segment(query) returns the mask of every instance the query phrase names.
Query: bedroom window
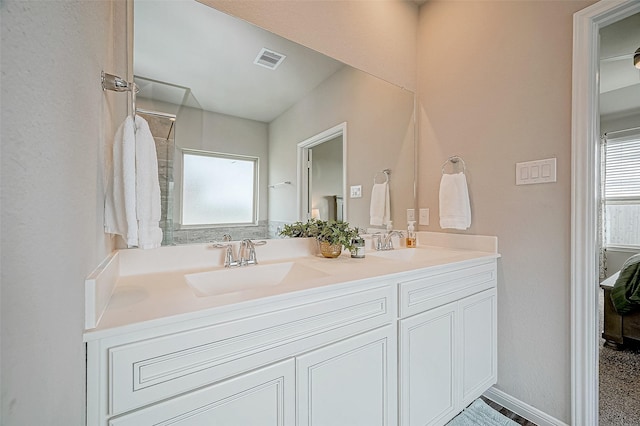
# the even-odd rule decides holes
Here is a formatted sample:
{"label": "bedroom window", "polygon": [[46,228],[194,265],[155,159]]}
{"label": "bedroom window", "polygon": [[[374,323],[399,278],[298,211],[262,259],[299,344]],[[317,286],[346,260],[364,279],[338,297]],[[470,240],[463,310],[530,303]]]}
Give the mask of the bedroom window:
{"label": "bedroom window", "polygon": [[604,155],[604,204],[605,242],[607,247],[640,247],[640,133],[621,138],[607,139]]}
{"label": "bedroom window", "polygon": [[207,152],[183,150],[182,177],[182,203],[181,207],[182,225],[190,226],[255,224],[257,215],[258,158],[245,156]]}

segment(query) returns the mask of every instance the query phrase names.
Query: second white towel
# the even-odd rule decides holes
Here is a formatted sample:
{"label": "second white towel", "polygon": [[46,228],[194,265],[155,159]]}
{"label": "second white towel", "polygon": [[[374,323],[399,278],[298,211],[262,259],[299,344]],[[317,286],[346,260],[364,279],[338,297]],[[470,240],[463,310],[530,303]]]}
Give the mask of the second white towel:
{"label": "second white towel", "polygon": [[390,219],[390,203],[389,186],[387,182],[378,184],[374,184],[372,191],[370,209],[370,224],[374,226],[379,226],[387,224]]}
{"label": "second white towel", "polygon": [[447,228],[465,230],[469,228],[471,223],[471,211],[466,177],[464,173],[459,173],[455,174],[443,174],[440,185],[439,200],[440,222],[440,227],[444,229]]}

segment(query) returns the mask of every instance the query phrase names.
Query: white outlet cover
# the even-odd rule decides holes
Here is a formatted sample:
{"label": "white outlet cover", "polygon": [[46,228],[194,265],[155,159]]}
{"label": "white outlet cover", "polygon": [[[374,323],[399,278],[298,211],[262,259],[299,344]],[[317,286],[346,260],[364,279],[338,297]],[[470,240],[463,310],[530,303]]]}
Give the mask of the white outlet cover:
{"label": "white outlet cover", "polygon": [[429,225],[429,208],[422,208],[420,209],[419,210],[419,225]]}
{"label": "white outlet cover", "polygon": [[362,196],[362,186],[360,185],[355,185],[350,187],[350,198],[361,198]]}

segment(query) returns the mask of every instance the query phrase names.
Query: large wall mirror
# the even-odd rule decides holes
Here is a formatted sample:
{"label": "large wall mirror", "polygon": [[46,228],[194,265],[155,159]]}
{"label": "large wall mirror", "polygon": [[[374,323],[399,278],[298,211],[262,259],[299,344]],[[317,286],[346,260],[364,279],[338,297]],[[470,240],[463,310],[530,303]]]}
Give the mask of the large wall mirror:
{"label": "large wall mirror", "polygon": [[[406,208],[414,208],[415,146],[414,97],[413,93],[210,7],[193,1],[134,0],[134,79],[139,88],[136,111],[149,122],[156,141],[162,197],[164,245],[209,242],[230,234],[234,240],[245,238],[273,238],[284,224],[312,217],[324,219],[343,219],[360,228],[370,228],[370,201],[374,180],[379,182],[382,170],[388,169],[392,220],[396,229],[406,227]],[[360,186],[360,197],[352,197],[351,188]]]}

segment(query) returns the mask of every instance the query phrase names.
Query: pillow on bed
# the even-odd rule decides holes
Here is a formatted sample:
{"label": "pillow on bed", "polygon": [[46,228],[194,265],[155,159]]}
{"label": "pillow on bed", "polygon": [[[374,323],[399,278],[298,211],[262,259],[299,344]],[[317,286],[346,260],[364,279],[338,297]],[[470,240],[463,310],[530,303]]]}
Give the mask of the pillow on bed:
{"label": "pillow on bed", "polygon": [[617,313],[621,315],[625,315],[630,313],[640,307],[640,253],[631,257],[624,263],[617,279],[611,292],[611,299]]}

